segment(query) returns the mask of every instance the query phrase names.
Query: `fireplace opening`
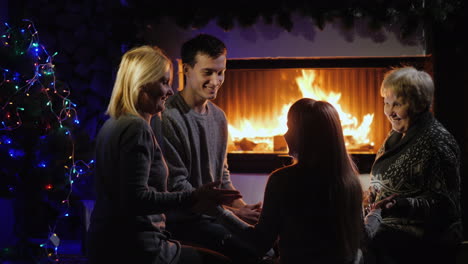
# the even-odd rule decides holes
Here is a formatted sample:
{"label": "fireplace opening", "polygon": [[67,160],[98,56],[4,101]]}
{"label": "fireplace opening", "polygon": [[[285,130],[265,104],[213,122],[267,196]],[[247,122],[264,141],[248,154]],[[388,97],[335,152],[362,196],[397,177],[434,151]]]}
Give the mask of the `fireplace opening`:
{"label": "fireplace opening", "polygon": [[301,98],[306,97],[329,102],[334,106],[339,113],[348,150],[352,153],[375,153],[375,144],[381,144],[385,135],[381,132],[388,129],[388,122],[383,121],[382,104],[378,87],[385,70],[381,68],[337,68],[307,69],[303,68],[287,69],[231,69],[226,74],[226,80],[215,103],[225,111],[229,124],[230,143],[228,147],[231,153],[287,153],[287,146],[283,136],[287,129],[287,113],[292,103]]}
{"label": "fireplace opening", "polygon": [[383,112],[383,100],[380,94],[380,85],[386,72],[393,67],[409,65],[432,73],[431,56],[403,56],[397,57],[283,58],[262,58],[228,59],[225,81],[214,101],[226,114],[229,125],[228,163],[231,171],[246,172],[267,172],[290,163],[292,159],[287,156],[287,146],[283,136],[287,129],[287,112],[291,104],[297,100],[304,97],[327,101],[333,105],[339,113],[347,148],[355,160],[360,170],[365,173],[369,171],[376,153],[391,128]]}

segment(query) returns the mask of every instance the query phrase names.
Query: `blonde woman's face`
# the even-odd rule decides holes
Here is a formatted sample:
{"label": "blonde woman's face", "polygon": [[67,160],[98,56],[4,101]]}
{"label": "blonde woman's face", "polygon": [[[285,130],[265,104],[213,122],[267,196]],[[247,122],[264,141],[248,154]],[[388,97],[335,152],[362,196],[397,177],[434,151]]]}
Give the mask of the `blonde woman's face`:
{"label": "blonde woman's face", "polygon": [[138,101],[138,109],[144,114],[154,115],[164,110],[165,108],[165,103],[168,98],[174,94],[174,93],[170,84],[170,76],[171,78],[170,70],[168,70],[163,77],[155,82],[147,84],[142,88],[139,94]]}
{"label": "blonde woman's face", "polygon": [[411,120],[409,113],[409,108],[410,106],[408,102],[401,97],[397,97],[395,93],[391,89],[387,89],[385,93],[384,100],[384,112],[391,124],[392,125],[392,129],[400,133],[405,134],[410,126]]}

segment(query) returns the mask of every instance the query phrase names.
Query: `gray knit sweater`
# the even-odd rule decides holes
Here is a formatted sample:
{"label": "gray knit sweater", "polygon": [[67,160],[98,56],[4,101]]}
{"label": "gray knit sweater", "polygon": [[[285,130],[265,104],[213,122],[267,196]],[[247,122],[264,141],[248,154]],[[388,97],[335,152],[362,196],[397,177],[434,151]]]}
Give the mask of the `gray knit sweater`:
{"label": "gray knit sweater", "polygon": [[[191,190],[199,187],[204,184],[218,180],[223,181],[222,188],[234,189],[231,183],[227,162],[227,146],[228,134],[226,117],[223,111],[211,102],[207,103],[207,110],[205,114],[200,114],[191,109],[186,103],[179,93],[169,99],[166,105],[166,109],[162,115],[162,127],[163,141],[162,148],[169,168],[168,189],[172,191]],[[153,121],[153,129],[157,126]]]}

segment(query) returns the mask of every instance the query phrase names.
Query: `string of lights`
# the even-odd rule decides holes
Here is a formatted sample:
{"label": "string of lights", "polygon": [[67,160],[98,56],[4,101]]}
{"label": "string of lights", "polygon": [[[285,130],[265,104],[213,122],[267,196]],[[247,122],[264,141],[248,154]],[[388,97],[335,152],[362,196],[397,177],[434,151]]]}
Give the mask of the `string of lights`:
{"label": "string of lights", "polygon": [[[32,21],[23,19],[21,26],[11,26],[7,23],[4,24],[4,29],[0,31],[0,49],[7,54],[10,61],[7,66],[0,62],[0,149],[4,151],[11,160],[11,164],[26,157],[29,150],[35,158],[30,158],[27,162],[32,161],[31,170],[42,170],[46,172],[48,168],[61,166],[63,171],[63,182],[55,183],[53,177],[48,176],[46,182],[40,191],[49,192],[56,192],[60,190],[63,195],[57,209],[59,213],[54,222],[49,227],[49,236],[38,246],[45,251],[45,257],[52,261],[59,262],[59,254],[60,238],[56,232],[58,223],[65,217],[70,216],[70,199],[73,189],[73,183],[91,172],[94,160],[87,162],[75,159],[75,141],[72,133],[73,127],[80,124],[75,104],[69,99],[70,90],[56,80],[54,58],[58,53],[50,55],[40,42],[39,35]],[[47,148],[42,147],[43,142],[54,141],[50,138],[59,136],[66,143],[62,146],[66,153],[61,162],[57,161],[54,153],[47,153]],[[13,195],[18,191],[12,183],[7,189]],[[32,149],[27,147],[25,141],[32,142],[37,142]],[[25,139],[25,130],[27,137],[37,137],[37,139]],[[3,169],[4,173],[14,172],[13,170]],[[25,63],[30,63],[30,65],[21,65]],[[19,135],[21,128],[23,132]]]}

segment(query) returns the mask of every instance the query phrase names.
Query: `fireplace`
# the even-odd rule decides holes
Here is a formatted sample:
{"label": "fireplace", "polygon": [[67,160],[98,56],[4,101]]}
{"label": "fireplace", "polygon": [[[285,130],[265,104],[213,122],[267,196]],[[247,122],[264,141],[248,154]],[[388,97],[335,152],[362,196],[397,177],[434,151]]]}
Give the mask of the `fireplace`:
{"label": "fireplace", "polygon": [[286,131],[287,111],[292,103],[298,99],[305,97],[328,101],[335,106],[339,113],[348,150],[353,157],[362,173],[368,173],[377,151],[391,128],[383,113],[383,100],[380,94],[380,85],[386,72],[393,67],[409,65],[432,73],[432,62],[430,56],[405,56],[401,57],[378,57],[268,58],[228,59],[225,81],[214,103],[224,110],[228,119],[230,137],[228,159],[230,170],[234,172],[269,172],[291,162],[283,136]]}

